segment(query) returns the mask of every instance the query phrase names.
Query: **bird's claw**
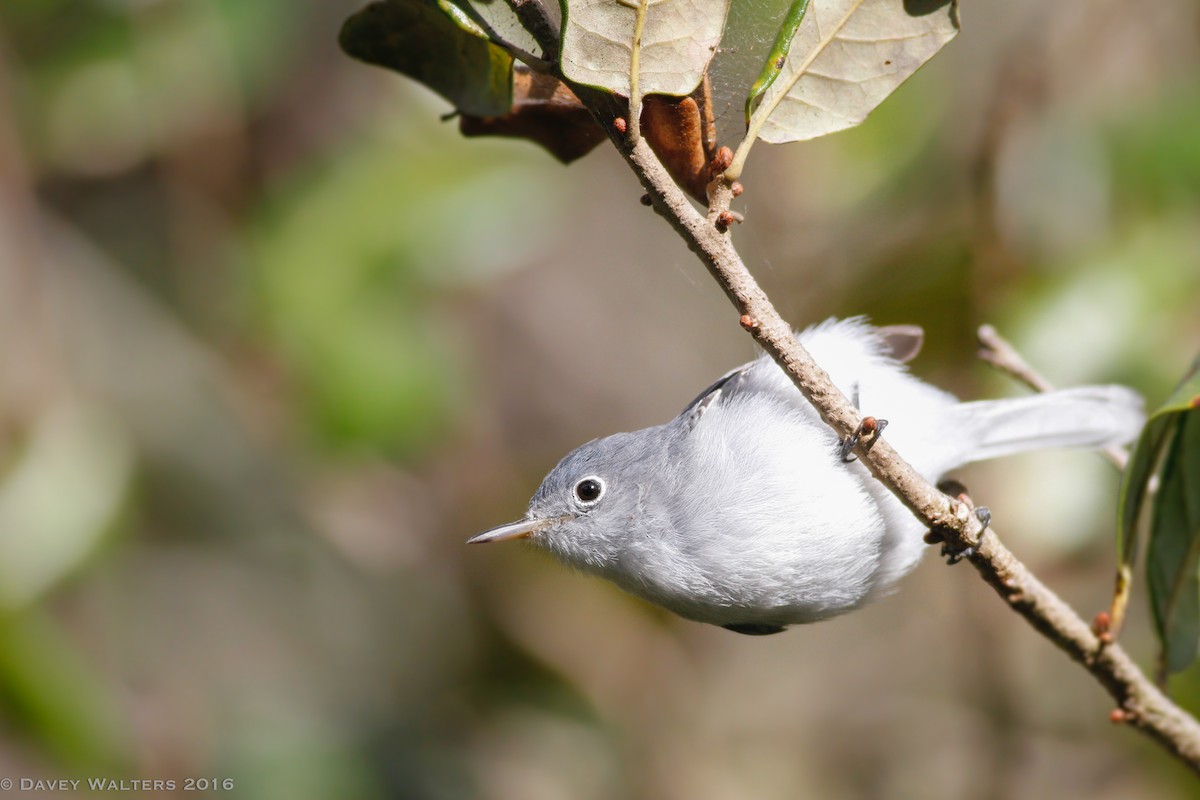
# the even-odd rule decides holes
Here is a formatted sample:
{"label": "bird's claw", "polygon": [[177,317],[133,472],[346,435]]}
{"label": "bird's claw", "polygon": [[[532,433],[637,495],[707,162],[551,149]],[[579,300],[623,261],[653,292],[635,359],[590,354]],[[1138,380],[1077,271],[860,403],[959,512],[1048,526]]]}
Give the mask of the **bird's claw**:
{"label": "bird's claw", "polygon": [[974,509],[974,514],[982,526],[981,530],[975,544],[960,549],[956,549],[943,539],[940,555],[946,558],[948,565],[954,565],[965,559],[973,558],[978,552],[988,531],[991,518],[990,510],[985,506],[979,506]]}
{"label": "bird's claw", "polygon": [[986,506],[978,506],[974,508],[974,514],[981,525],[980,540],[988,529],[991,521],[991,514],[990,509]]}
{"label": "bird's claw", "polygon": [[864,447],[865,451],[869,451],[881,435],[888,423],[887,419],[880,419],[870,416],[865,416],[861,421],[850,436],[843,441],[840,446],[840,456],[843,461],[849,463],[858,459],[853,452],[854,448],[861,442]]}
{"label": "bird's claw", "polygon": [[955,538],[946,536],[944,532],[935,528],[926,535],[926,542],[930,544],[942,543],[940,555],[946,558],[948,565],[954,565],[965,559],[973,558],[978,552],[989,529],[991,518],[990,510],[985,506],[974,506],[964,485],[953,479],[946,479],[938,484],[938,489],[954,497],[969,508],[981,525],[981,530],[975,543],[965,547],[950,544],[950,539]]}

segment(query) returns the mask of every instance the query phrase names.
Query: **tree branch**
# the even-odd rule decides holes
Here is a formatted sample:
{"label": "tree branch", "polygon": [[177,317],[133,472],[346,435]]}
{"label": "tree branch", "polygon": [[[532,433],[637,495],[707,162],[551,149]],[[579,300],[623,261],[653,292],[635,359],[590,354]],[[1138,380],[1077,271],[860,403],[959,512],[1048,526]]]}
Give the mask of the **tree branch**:
{"label": "tree branch", "polygon": [[[1087,669],[1118,703],[1111,720],[1137,727],[1200,775],[1200,723],[1166,697],[1118,644],[1102,641],[1074,611],[1038,579],[993,535],[987,535],[968,503],[945,496],[906,463],[884,438],[877,438],[868,449],[861,444],[855,448],[863,464],[932,531],[937,532],[955,550],[975,549],[970,561],[988,584],[1039,632]],[[825,422],[844,440],[861,422],[859,413],[799,343],[790,325],[780,316],[745,265],[729,237],[696,210],[643,139],[631,142],[613,122],[625,109],[622,99],[604,92],[566,82],[606,131],[645,189],[654,207],[697,255],[740,314],[742,325],[790,377]]]}
{"label": "tree branch", "polygon": [[[1035,577],[993,534],[986,536],[967,503],[947,497],[914,470],[883,437],[867,449],[860,444],[856,450],[865,466],[929,528],[939,533],[955,549],[976,548],[970,560],[986,582],[1031,625],[1090,672],[1118,703],[1112,721],[1124,722],[1142,731],[1200,774],[1200,723],[1168,699],[1118,644],[1103,642],[1068,605]],[[727,233],[721,233],[698,212],[668,174],[644,140],[631,146],[610,128],[612,98],[598,98],[582,87],[572,87],[609,131],[651,199],[653,207],[673,227],[702,262],[736,308],[744,326],[791,379],[824,420],[842,439],[854,432],[861,416],[799,343],[790,325],[780,316],[744,264]]]}

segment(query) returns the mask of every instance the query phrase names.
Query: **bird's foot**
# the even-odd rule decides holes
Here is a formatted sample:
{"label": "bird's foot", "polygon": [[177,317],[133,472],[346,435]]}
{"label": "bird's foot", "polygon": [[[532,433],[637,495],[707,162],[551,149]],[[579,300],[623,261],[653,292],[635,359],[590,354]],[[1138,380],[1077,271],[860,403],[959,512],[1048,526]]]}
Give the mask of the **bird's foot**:
{"label": "bird's foot", "polygon": [[991,511],[985,506],[975,506],[967,493],[965,486],[951,478],[938,484],[938,488],[945,493],[953,496],[967,507],[981,524],[981,530],[975,543],[964,547],[953,546],[942,531],[933,529],[926,534],[925,541],[930,544],[941,543],[940,555],[946,558],[948,565],[954,565],[965,559],[970,559],[977,554],[989,529],[991,518]]}
{"label": "bird's foot", "polygon": [[854,448],[861,442],[867,452],[877,441],[888,424],[887,419],[880,419],[870,416],[865,416],[851,435],[842,442],[840,448],[840,456],[843,461],[849,463],[857,460],[857,456],[853,453]]}

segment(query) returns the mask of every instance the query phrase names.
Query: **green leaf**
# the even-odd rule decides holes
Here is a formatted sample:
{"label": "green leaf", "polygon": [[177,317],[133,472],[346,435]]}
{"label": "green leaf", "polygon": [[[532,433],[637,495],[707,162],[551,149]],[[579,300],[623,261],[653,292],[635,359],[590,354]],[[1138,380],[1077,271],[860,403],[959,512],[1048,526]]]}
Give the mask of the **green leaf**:
{"label": "green leaf", "polygon": [[[638,57],[638,94],[689,95],[698,86],[720,40],[730,0],[653,0],[647,3]],[[633,41],[638,14],[637,0],[562,0],[563,36],[560,59],[562,71],[569,80],[630,97],[634,55]]]}
{"label": "green leaf", "polygon": [[1200,409],[1200,357],[1197,357],[1182,380],[1180,384],[1160,409],[1156,411],[1154,416],[1170,412],[1183,413],[1191,413]]}
{"label": "green leaf", "polygon": [[810,0],[794,0],[785,18],[761,72],[751,88],[745,104],[746,123],[748,124],[761,96],[775,81],[780,74],[784,66],[796,33],[806,13]]}
{"label": "green leaf", "polygon": [[501,47],[491,42],[483,28],[448,0],[387,0],[370,4],[344,22],[339,38],[340,46],[348,55],[368,63],[392,69],[419,81],[448,100],[461,112],[478,116],[499,116],[509,112],[512,101],[512,57]]}
{"label": "green leaf", "polygon": [[[1119,576],[1126,576],[1125,586],[1118,580],[1118,596],[1113,608],[1123,608],[1139,532],[1143,514],[1148,518],[1147,579],[1155,626],[1161,645],[1161,662],[1164,673],[1181,671],[1195,659],[1200,641],[1200,359],[1196,360],[1188,375],[1164,405],[1152,416],[1143,432],[1122,481],[1118,534]],[[1156,479],[1159,485],[1156,491],[1149,489]]]}
{"label": "green leaf", "polygon": [[1175,435],[1178,421],[1176,417],[1182,414],[1195,413],[1200,393],[1200,358],[1197,358],[1180,384],[1164,404],[1151,415],[1139,438],[1123,476],[1118,509],[1117,549],[1120,566],[1131,566],[1136,555],[1139,524],[1153,473],[1163,460],[1164,451]]}
{"label": "green leaf", "polygon": [[1200,637],[1200,413],[1173,414],[1177,424],[1160,473],[1161,485],[1154,499],[1147,556],[1147,578],[1155,624],[1162,648],[1162,664],[1166,672],[1177,672],[1188,666],[1196,656]]}
{"label": "green leaf", "polygon": [[1171,424],[1174,415],[1157,413],[1152,416],[1143,430],[1125,471],[1120,492],[1117,549],[1120,564],[1131,566],[1136,556],[1138,524],[1148,492],[1152,472],[1159,466],[1165,446],[1169,443],[1173,432]]}
{"label": "green leaf", "polygon": [[448,0],[463,10],[478,26],[492,42],[519,56],[537,56],[541,49],[532,33],[524,27],[512,6],[504,0]]}
{"label": "green leaf", "polygon": [[[957,0],[815,0],[799,23],[778,76],[765,91],[750,121],[747,137],[777,143],[809,139],[858,125],[868,114],[959,32]],[[785,23],[784,32],[796,10],[794,6]]]}
{"label": "green leaf", "polygon": [[1172,430],[1170,424],[1173,415],[1153,415],[1143,430],[1124,472],[1119,495],[1117,537],[1117,579],[1110,613],[1112,630],[1117,633],[1122,628],[1132,584],[1132,576],[1139,538],[1139,526],[1153,471],[1161,462],[1165,445],[1170,441]]}

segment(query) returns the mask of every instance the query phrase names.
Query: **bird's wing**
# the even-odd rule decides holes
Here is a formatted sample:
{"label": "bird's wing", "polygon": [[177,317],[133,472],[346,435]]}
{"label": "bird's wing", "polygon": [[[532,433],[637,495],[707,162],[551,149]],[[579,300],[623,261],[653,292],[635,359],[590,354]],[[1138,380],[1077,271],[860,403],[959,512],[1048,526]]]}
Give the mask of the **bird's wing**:
{"label": "bird's wing", "polygon": [[747,375],[755,363],[751,362],[734,369],[724,375],[708,387],[684,408],[680,415],[685,420],[688,430],[692,429],[707,410],[717,401],[732,394],[744,384]]}
{"label": "bird's wing", "polygon": [[[896,368],[895,364],[908,361],[918,353],[923,342],[923,330],[916,325],[900,325],[875,328],[858,319],[840,321],[830,320],[800,333],[801,339],[844,391],[853,398],[857,407],[860,382],[870,380],[880,369],[889,376]],[[754,361],[731,370],[708,387],[687,406],[680,415],[690,432],[705,413],[716,402],[726,403],[736,395],[763,393],[809,410],[791,381],[774,362],[764,355]],[[869,389],[864,383],[864,393]]]}

